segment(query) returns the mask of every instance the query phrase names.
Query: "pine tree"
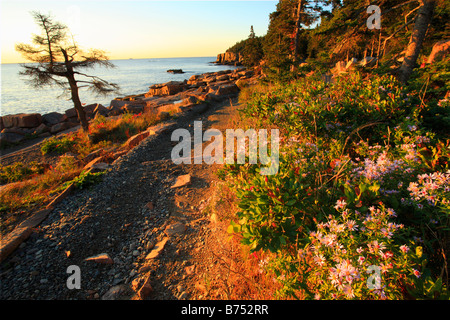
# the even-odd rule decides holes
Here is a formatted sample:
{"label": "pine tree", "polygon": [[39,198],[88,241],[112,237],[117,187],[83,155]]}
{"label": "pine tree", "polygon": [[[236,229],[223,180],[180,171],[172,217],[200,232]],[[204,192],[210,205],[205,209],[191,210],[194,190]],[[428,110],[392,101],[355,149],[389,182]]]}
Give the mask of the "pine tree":
{"label": "pine tree", "polygon": [[288,73],[292,62],[293,38],[295,23],[295,12],[297,1],[291,0],[280,0],[276,7],[276,11],[270,14],[270,21],[268,31],[265,37],[263,45],[265,63],[265,73],[270,76],[283,77]]}
{"label": "pine tree", "polygon": [[256,37],[253,27],[252,25],[251,27],[250,34],[248,38],[245,43],[245,46],[243,50],[243,64],[248,67],[250,67],[258,65],[263,56],[263,53],[262,46],[260,38]]}
{"label": "pine tree", "polygon": [[38,12],[32,12],[33,18],[42,31],[42,35],[34,35],[32,39],[33,45],[27,44],[16,44],[16,51],[20,52],[25,58],[36,64],[23,64],[20,74],[28,77],[31,84],[38,88],[46,86],[59,86],[64,89],[69,91],[80,121],[83,131],[88,132],[89,125],[79,95],[79,88],[87,87],[95,93],[104,95],[118,90],[118,86],[95,76],[89,75],[79,71],[80,70],[92,68],[97,65],[110,68],[114,67],[103,52],[99,50],[91,50],[90,52],[84,53],[75,43],[71,43],[68,34],[68,28],[61,23],[54,21],[52,17]]}

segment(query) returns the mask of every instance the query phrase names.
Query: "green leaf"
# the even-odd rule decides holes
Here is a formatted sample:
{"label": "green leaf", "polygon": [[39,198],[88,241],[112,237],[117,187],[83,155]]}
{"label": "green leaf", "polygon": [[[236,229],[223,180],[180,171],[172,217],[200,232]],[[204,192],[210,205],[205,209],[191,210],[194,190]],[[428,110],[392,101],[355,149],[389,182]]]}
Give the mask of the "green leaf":
{"label": "green leaf", "polygon": [[295,204],[296,203],[296,199],[293,199],[289,200],[287,203],[286,201],[286,205],[291,206]]}

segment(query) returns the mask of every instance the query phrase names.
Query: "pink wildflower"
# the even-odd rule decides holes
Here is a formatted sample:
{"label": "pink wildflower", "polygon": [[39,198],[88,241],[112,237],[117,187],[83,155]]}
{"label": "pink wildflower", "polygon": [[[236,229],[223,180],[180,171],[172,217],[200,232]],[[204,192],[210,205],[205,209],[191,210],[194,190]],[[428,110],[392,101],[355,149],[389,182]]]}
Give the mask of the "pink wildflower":
{"label": "pink wildflower", "polygon": [[404,253],[406,253],[410,250],[408,246],[404,245],[402,245],[401,247],[400,245],[400,250]]}

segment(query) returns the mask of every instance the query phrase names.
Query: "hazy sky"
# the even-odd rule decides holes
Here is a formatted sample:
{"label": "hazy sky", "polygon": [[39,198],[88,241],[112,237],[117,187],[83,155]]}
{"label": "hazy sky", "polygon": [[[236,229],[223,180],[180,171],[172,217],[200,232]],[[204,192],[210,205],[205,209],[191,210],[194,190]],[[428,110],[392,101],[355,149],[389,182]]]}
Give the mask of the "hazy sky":
{"label": "hazy sky", "polygon": [[198,1],[102,0],[93,1],[83,0],[33,0],[0,0],[1,52],[1,63],[25,62],[13,47],[17,43],[31,43],[32,33],[40,33],[34,22],[30,12],[39,11],[46,14],[51,13],[54,19],[67,25],[70,29],[77,43],[84,49],[94,48],[106,51],[110,59],[211,56],[215,56],[239,41],[247,38],[252,24],[256,35],[261,36],[267,32],[269,21],[269,14],[276,9],[277,0],[252,1],[220,1],[210,0]]}

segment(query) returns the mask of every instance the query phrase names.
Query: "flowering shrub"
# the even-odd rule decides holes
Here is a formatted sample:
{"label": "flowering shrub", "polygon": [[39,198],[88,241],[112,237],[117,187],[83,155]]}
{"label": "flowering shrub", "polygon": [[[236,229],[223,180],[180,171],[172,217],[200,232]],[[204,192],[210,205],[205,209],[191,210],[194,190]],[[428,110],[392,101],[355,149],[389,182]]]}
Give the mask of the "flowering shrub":
{"label": "flowering shrub", "polygon": [[275,86],[267,93],[253,95],[242,112],[253,119],[259,118],[262,123],[280,128],[281,136],[279,172],[276,176],[260,176],[258,165],[234,165],[227,167],[239,201],[236,221],[231,222],[229,232],[239,233],[243,243],[253,250],[269,250],[277,255],[265,265],[277,275],[277,281],[283,285],[279,295],[321,299],[394,299],[447,297],[447,284],[440,274],[448,255],[449,210],[450,206],[448,159],[449,155],[448,142],[442,135],[429,131],[422,126],[415,99],[405,92],[391,76],[365,78],[355,73],[333,84],[326,84],[314,78],[302,79],[290,85]]}
{"label": "flowering shrub", "polygon": [[412,286],[411,276],[420,277],[418,269],[418,257],[411,248],[418,245],[413,242],[406,244],[399,244],[394,240],[397,232],[405,226],[391,221],[396,215],[395,211],[382,205],[378,208],[371,207],[365,212],[346,208],[346,201],[338,201],[336,208],[340,215],[329,216],[326,223],[317,223],[317,231],[310,231],[308,245],[298,251],[299,263],[303,268],[305,264],[311,268],[305,280],[310,292],[315,298],[328,299],[350,298],[369,299],[395,299],[402,298],[407,286]]}

